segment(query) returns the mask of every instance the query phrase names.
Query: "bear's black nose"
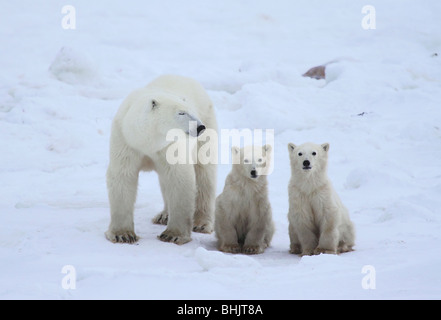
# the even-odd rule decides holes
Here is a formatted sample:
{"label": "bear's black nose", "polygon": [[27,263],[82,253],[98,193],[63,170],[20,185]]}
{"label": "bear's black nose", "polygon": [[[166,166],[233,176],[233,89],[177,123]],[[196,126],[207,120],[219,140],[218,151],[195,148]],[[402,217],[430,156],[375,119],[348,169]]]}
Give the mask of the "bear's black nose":
{"label": "bear's black nose", "polygon": [[310,167],[310,161],[309,160],[305,160],[304,162],[303,160],[303,166],[306,167]]}
{"label": "bear's black nose", "polygon": [[198,136],[207,128],[203,125],[199,125],[197,128],[197,136]]}
{"label": "bear's black nose", "polygon": [[250,174],[252,175],[250,176],[254,178],[257,177],[257,172],[254,168],[253,170],[251,170]]}

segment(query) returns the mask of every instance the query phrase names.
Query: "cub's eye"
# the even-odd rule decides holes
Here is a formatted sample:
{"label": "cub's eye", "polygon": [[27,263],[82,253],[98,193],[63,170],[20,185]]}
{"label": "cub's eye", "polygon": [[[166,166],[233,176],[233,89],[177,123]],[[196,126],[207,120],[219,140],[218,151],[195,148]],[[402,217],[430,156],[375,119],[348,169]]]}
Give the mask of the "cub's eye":
{"label": "cub's eye", "polygon": [[178,115],[182,115],[181,116],[186,114],[184,113],[186,112],[179,112]]}
{"label": "cub's eye", "polygon": [[244,159],[244,163],[249,163],[249,160],[248,159]]}
{"label": "cub's eye", "polygon": [[262,158],[259,158],[258,161],[260,163],[263,161]]}
{"label": "cub's eye", "polygon": [[315,156],[316,156],[316,152],[312,152],[312,155]]}
{"label": "cub's eye", "polygon": [[298,156],[302,156],[303,155],[300,151],[298,154]]}

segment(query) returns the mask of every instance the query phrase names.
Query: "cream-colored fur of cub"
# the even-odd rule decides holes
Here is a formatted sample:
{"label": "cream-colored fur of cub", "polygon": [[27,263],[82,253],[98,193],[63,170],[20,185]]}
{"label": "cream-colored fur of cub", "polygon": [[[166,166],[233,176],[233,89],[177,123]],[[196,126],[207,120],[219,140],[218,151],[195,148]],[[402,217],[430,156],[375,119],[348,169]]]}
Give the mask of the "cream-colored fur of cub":
{"label": "cream-colored fur of cub", "polygon": [[290,252],[294,254],[309,255],[324,253],[334,254],[351,251],[355,240],[355,233],[353,224],[350,219],[348,211],[333,187],[327,175],[329,143],[319,145],[312,143],[306,143],[299,146],[289,142],[288,149],[291,165],[291,179],[289,183],[289,211],[288,216],[289,222]]}
{"label": "cream-colored fur of cub", "polygon": [[223,252],[253,254],[263,253],[270,244],[275,230],[272,218],[272,213],[268,195],[268,189],[267,174],[270,167],[272,148],[269,144],[262,147],[247,147],[240,149],[236,147],[232,147],[233,163],[233,169],[227,177],[223,191],[216,199],[215,222],[215,230],[218,241],[218,249]]}

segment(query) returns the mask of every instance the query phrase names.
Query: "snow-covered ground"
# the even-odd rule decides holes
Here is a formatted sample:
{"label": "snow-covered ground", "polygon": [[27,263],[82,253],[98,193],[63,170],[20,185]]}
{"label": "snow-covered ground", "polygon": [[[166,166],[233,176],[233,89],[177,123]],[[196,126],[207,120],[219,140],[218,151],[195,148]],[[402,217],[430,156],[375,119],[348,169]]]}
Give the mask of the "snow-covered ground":
{"label": "snow-covered ground", "polygon": [[[441,36],[441,1],[344,0],[338,1],[172,0],[150,1],[40,1],[3,1],[0,15],[0,299],[78,299],[101,298],[192,299],[440,299],[441,295]],[[110,219],[105,181],[111,120],[127,93],[164,73],[173,73],[193,77],[203,84],[214,102],[220,128],[274,129],[274,170],[270,178],[270,198],[277,230],[271,247],[259,256],[230,255],[216,251],[215,236],[193,233],[193,241],[182,246],[160,242],[156,237],[166,227],[151,224],[151,218],[163,208],[156,174],[142,173],[135,214],[135,230],[142,239],[135,245],[112,244],[103,237]],[[336,256],[328,255],[301,257],[289,254],[287,186],[290,176],[287,142],[302,142],[330,143],[329,177],[349,210],[357,230],[356,251]],[[340,61],[329,65],[327,81],[301,77],[308,69],[335,59]],[[361,25],[364,5],[373,5],[376,10],[376,30],[365,30]],[[62,7],[69,4],[76,9],[76,30],[64,29]],[[218,165],[218,194],[221,191],[231,165]],[[75,289],[66,288],[66,277],[76,276]]]}

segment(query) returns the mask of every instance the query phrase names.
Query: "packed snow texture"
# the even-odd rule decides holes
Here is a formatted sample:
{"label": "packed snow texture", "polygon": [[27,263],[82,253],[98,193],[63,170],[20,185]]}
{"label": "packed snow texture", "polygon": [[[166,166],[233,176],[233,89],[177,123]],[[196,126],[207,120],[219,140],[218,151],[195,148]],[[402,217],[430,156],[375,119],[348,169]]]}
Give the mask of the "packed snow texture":
{"label": "packed snow texture", "polygon": [[[228,0],[146,1],[70,1],[75,10],[75,29],[62,28],[64,1],[5,1],[0,12],[0,246],[0,299],[138,299],[441,299],[441,18],[441,2],[437,0],[409,1],[281,1]],[[135,213],[135,229],[141,241],[134,245],[109,243],[104,237],[110,218],[105,179],[111,122],[122,100],[131,91],[168,72],[200,80],[214,102],[220,129],[274,129],[274,170],[268,181],[276,231],[272,244],[261,256],[229,255],[216,251],[215,235],[192,233],[193,241],[182,246],[161,242],[156,238],[166,227],[152,224],[151,219],[162,210],[163,203],[156,173],[141,173]],[[287,185],[291,174],[287,146],[290,141],[299,144],[309,141],[317,143],[330,142],[329,177],[350,213],[357,232],[355,251],[339,255],[299,256],[289,254]],[[362,8],[367,4],[375,6],[376,30],[362,28]],[[335,61],[327,65],[326,80],[301,77],[309,68]],[[221,192],[231,164],[218,165],[217,194]],[[75,283],[75,290],[65,284],[70,275]],[[72,266],[75,272],[61,273],[65,266]]]}

